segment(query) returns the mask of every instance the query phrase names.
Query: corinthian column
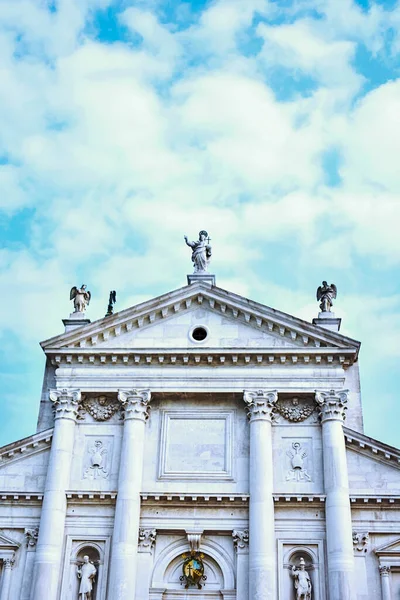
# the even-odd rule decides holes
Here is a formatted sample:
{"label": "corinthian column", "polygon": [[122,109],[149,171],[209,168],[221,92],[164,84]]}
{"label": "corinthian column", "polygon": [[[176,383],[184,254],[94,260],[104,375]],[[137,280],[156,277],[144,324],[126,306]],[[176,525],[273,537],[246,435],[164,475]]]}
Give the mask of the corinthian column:
{"label": "corinthian column", "polygon": [[54,404],[55,418],[52,442],[46,480],[34,566],[31,600],[43,600],[43,598],[57,598],[61,559],[64,540],[64,531],[66,511],[66,492],[69,486],[74,439],[74,430],[80,398],[80,391],[70,389],[50,390],[50,399]]}
{"label": "corinthian column", "polygon": [[132,390],[130,391],[119,391],[118,398],[123,406],[125,415],[118,484],[118,492],[115,513],[111,555],[109,587],[109,596],[116,600],[133,600],[135,597],[138,543],[140,512],[140,495],[142,482],[145,423],[148,417],[149,405],[151,397],[150,390]]}
{"label": "corinthian column", "polygon": [[390,566],[384,566],[379,566],[379,570],[381,578],[382,596],[382,600],[391,600],[391,596],[390,575]]}
{"label": "corinthian column", "polygon": [[7,557],[3,559],[3,567],[2,582],[0,596],[0,600],[9,600],[10,592],[11,579],[12,569],[14,562],[14,558]]}
{"label": "corinthian column", "polygon": [[279,394],[275,391],[260,390],[255,392],[244,392],[244,401],[247,405],[250,422],[250,476],[249,486],[250,490],[249,513],[249,599],[254,600],[276,600],[276,560],[273,491],[272,422],[272,413]]}
{"label": "corinthian column", "polygon": [[325,507],[329,588],[329,597],[333,600],[353,600],[356,595],[353,591],[353,578],[354,564],[350,502],[345,442],[343,430],[348,390],[337,392],[332,390],[328,392],[316,392],[316,400],[319,406],[322,426],[323,459],[326,500]]}

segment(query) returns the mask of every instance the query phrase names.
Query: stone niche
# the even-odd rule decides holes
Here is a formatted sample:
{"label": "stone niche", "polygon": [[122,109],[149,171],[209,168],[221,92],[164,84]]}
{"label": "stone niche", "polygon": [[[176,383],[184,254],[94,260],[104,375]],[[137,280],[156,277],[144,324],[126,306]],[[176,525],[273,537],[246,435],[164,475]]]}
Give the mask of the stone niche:
{"label": "stone niche", "polygon": [[317,540],[305,543],[287,540],[278,540],[278,547],[279,573],[279,598],[290,600],[296,600],[296,595],[294,583],[294,578],[291,570],[294,565],[297,569],[301,558],[305,560],[306,569],[310,577],[312,585],[312,600],[326,600],[325,571],[323,561],[324,552],[322,540]]}
{"label": "stone niche", "polygon": [[83,562],[83,558],[85,555],[89,556],[89,561],[93,563],[97,571],[93,586],[92,596],[92,600],[106,600],[106,589],[107,569],[109,554],[109,539],[101,538],[97,536],[91,536],[90,538],[80,539],[74,536],[67,536],[66,558],[64,567],[62,591],[61,596],[62,600],[78,600],[79,587],[80,581],[77,575],[77,569]]}

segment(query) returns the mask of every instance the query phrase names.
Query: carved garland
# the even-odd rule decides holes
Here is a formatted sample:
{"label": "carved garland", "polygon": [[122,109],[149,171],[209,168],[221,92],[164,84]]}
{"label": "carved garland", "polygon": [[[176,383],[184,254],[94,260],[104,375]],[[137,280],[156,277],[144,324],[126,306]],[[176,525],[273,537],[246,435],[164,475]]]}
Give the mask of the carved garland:
{"label": "carved garland", "polygon": [[296,397],[288,400],[279,400],[276,405],[276,410],[286,419],[292,422],[301,422],[308,418],[313,413],[315,409],[315,405],[313,401],[306,399],[300,399]]}
{"label": "carved garland", "polygon": [[81,404],[81,408],[80,415],[83,417],[86,412],[90,414],[96,421],[105,421],[111,418],[120,408],[120,404],[116,401],[106,396],[101,396],[97,397],[91,398],[84,397]]}

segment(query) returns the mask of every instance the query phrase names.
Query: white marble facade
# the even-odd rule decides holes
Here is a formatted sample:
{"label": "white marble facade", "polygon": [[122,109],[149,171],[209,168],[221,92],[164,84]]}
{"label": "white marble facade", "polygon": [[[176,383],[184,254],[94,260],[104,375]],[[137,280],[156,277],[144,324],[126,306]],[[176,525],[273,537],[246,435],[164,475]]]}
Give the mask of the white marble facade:
{"label": "white marble facade", "polygon": [[[359,343],[336,332],[333,322],[308,323],[201,281],[93,323],[67,324],[65,333],[42,343],[47,362],[36,434],[0,449],[0,600],[180,600],[194,598],[201,600],[298,600],[293,572],[304,562],[312,590],[303,600],[393,600],[400,598],[400,451],[364,435],[358,369]],[[205,568],[200,588],[182,581],[184,557],[192,551],[200,556]],[[82,593],[78,570],[86,555],[97,571],[89,590]]]}

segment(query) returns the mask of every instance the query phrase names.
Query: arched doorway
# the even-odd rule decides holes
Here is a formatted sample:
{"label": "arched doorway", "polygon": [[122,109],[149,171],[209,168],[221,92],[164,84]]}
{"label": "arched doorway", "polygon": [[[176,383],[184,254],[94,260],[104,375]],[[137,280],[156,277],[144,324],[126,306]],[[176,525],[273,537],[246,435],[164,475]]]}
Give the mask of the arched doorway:
{"label": "arched doorway", "polygon": [[231,559],[222,546],[210,540],[203,540],[201,547],[202,560],[204,564],[204,574],[206,579],[201,581],[202,588],[192,587],[185,589],[185,581],[181,580],[183,573],[184,554],[188,555],[187,541],[174,542],[165,549],[158,558],[153,571],[150,593],[150,600],[188,600],[192,598],[198,600],[220,600],[225,599],[236,600],[234,568]]}

